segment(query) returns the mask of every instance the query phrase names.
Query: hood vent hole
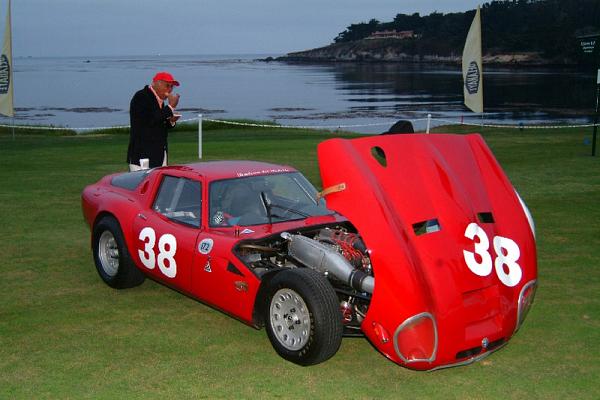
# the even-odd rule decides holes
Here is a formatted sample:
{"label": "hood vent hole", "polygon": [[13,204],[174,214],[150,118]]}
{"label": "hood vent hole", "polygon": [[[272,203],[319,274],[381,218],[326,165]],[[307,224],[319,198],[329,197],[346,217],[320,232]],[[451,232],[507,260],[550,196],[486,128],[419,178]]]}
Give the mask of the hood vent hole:
{"label": "hood vent hole", "polygon": [[425,234],[436,232],[441,230],[441,227],[437,219],[432,219],[420,222],[419,222],[412,225],[414,233],[418,236]]}
{"label": "hood vent hole", "polygon": [[387,160],[386,155],[384,151],[381,147],[377,146],[371,148],[371,153],[372,155],[379,164],[383,167],[387,167]]}
{"label": "hood vent hole", "polygon": [[482,223],[495,223],[494,218],[491,212],[482,212],[477,214],[478,220]]}

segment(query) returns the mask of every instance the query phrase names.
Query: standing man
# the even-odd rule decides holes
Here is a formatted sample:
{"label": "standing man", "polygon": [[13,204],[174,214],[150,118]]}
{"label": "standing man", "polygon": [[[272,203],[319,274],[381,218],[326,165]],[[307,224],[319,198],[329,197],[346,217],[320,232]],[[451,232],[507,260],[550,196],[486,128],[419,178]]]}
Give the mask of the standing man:
{"label": "standing man", "polygon": [[[136,92],[130,103],[130,138],[127,156],[127,161],[130,171],[142,170],[141,159],[148,159],[150,168],[167,165],[168,146],[167,141],[167,130],[173,127],[180,115],[173,113],[179,102],[179,94],[172,94],[173,86],[179,86],[179,82],[175,80],[169,72],[159,72],[154,77],[151,84]],[[167,99],[169,104],[164,104]]]}

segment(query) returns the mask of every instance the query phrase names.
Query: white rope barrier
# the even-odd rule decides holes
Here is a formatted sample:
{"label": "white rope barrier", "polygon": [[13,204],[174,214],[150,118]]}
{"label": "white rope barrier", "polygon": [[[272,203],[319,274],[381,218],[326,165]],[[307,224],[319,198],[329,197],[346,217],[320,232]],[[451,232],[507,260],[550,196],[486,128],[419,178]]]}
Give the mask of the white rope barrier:
{"label": "white rope barrier", "polygon": [[[13,128],[17,129],[40,130],[58,130],[65,131],[63,130],[82,131],[104,130],[117,129],[126,129],[130,128],[130,125],[124,125],[93,127],[69,127],[67,126],[63,127],[47,126],[25,125],[12,125],[0,124],[0,128]],[[188,119],[180,120],[180,122],[186,122],[197,121],[197,118],[190,118]]]}
{"label": "white rope barrier", "polygon": [[[331,130],[351,128],[371,127],[380,126],[391,126],[399,120],[382,121],[377,123],[359,124],[329,125],[289,125],[267,124],[262,124],[224,120],[203,118],[203,121],[238,126],[286,129],[322,129]],[[549,125],[527,125],[523,124],[515,125],[474,123],[465,122],[461,120],[455,120],[427,117],[429,118],[406,119],[412,123],[427,121],[428,128],[433,121],[438,122],[443,124],[473,126],[491,128],[514,129],[553,129],[576,128],[588,128],[596,126],[600,126],[600,124]],[[114,129],[128,129],[130,125],[105,126],[101,127],[66,127],[0,124],[0,128],[8,128],[32,130],[49,130],[62,131],[66,130],[79,131],[98,131]],[[197,117],[180,120],[180,122],[187,122],[198,121]]]}
{"label": "white rope barrier", "polygon": [[550,129],[573,128],[587,128],[596,126],[600,126],[600,124],[588,124],[566,125],[523,125],[525,124],[517,125],[489,124],[477,123],[469,123],[461,121],[457,121],[442,119],[431,119],[433,120],[449,124],[458,125],[472,126],[476,126],[492,128],[515,129]]}
{"label": "white rope barrier", "polygon": [[[215,123],[221,123],[230,125],[245,126],[256,127],[273,128],[296,129],[330,129],[351,128],[358,127],[381,126],[387,126],[394,123],[398,120],[375,123],[365,124],[343,125],[288,125],[266,124],[259,124],[239,122],[234,121],[220,120],[205,118],[202,120]],[[418,120],[412,120],[415,121],[420,121]]]}
{"label": "white rope barrier", "polygon": [[[422,118],[418,119],[406,119],[413,123],[418,122],[427,121],[429,130],[430,123],[434,121],[454,125],[476,126],[493,128],[514,129],[550,129],[573,128],[583,128],[594,127],[595,124],[558,125],[513,125],[493,124],[471,123],[460,121],[435,118]],[[205,118],[202,120],[211,122],[232,125],[255,127],[274,128],[305,129],[333,129],[357,127],[384,126],[388,126],[397,122],[398,120],[377,123],[349,125],[288,125],[262,124],[247,123],[232,121]],[[600,124],[595,125],[600,126]]]}

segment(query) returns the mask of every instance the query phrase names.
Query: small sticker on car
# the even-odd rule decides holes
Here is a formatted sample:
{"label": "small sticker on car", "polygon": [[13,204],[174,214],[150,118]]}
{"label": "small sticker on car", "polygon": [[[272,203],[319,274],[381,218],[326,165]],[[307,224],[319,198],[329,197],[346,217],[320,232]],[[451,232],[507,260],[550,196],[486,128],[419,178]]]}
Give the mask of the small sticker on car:
{"label": "small sticker on car", "polygon": [[198,250],[201,254],[205,254],[205,255],[210,253],[213,247],[214,241],[210,238],[205,238],[200,242],[198,246]]}
{"label": "small sticker on car", "polygon": [[222,211],[217,211],[213,217],[213,222],[215,225],[219,225],[223,223],[225,219]]}

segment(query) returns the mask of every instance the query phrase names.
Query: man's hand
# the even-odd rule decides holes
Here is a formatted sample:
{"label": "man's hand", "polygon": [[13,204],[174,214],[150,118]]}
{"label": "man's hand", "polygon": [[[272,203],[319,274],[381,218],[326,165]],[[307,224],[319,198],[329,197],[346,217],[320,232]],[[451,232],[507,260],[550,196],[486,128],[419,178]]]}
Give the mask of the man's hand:
{"label": "man's hand", "polygon": [[168,102],[169,104],[172,108],[176,108],[178,104],[180,96],[179,94],[168,93]]}

